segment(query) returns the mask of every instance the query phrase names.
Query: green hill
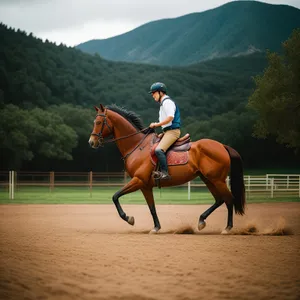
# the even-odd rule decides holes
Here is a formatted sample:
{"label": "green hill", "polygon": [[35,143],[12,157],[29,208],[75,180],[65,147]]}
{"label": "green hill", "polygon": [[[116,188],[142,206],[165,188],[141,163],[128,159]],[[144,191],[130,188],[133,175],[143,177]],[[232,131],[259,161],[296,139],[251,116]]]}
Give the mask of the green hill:
{"label": "green hill", "polygon": [[137,112],[147,124],[156,116],[156,104],[147,92],[152,83],[159,80],[166,83],[170,94],[175,98],[182,108],[182,113],[194,118],[209,118],[213,115],[228,112],[228,106],[238,110],[238,106],[244,107],[253,85],[251,77],[262,71],[266,63],[265,54],[258,53],[253,55],[219,59],[209,61],[187,67],[161,67],[132,63],[107,61],[96,55],[92,56],[73,48],[69,48],[63,45],[58,46],[47,41],[44,43],[39,39],[19,30],[17,32],[2,25],[0,29],[0,36],[3,43],[0,64],[0,88],[3,92],[1,101],[5,104],[11,103],[26,109],[37,107],[45,109],[50,105],[66,103],[83,107],[89,108],[100,103],[107,104],[115,103]]}
{"label": "green hill", "polygon": [[1,169],[81,171],[87,170],[104,171],[119,171],[123,169],[123,161],[115,158],[119,155],[115,146],[107,146],[97,152],[93,151],[88,147],[87,140],[92,129],[95,113],[93,106],[101,103],[105,105],[113,103],[139,114],[146,128],[150,122],[157,120],[158,114],[157,104],[147,92],[154,81],[164,81],[167,85],[169,94],[180,106],[183,126],[182,133],[189,132],[194,140],[205,137],[213,138],[236,148],[242,155],[247,166],[267,165],[275,160],[278,164],[282,158],[284,164],[293,159],[293,152],[271,141],[258,141],[251,136],[255,115],[246,109],[246,103],[255,86],[252,77],[261,72],[266,65],[265,53],[257,53],[247,56],[215,59],[186,67],[162,67],[133,63],[107,61],[99,56],[87,54],[77,49],[42,41],[25,32],[12,29],[0,23],[0,131]]}
{"label": "green hill", "polygon": [[234,1],[214,9],[198,13],[189,14],[178,18],[161,20],[148,23],[122,35],[102,40],[92,40],[80,44],[76,47],[87,53],[97,53],[103,58],[115,61],[122,61],[164,65],[187,65],[214,58],[245,55],[257,52],[265,52],[267,48],[273,51],[281,51],[281,43],[289,37],[293,29],[300,27],[300,9],[285,5],[274,5],[253,1]]}

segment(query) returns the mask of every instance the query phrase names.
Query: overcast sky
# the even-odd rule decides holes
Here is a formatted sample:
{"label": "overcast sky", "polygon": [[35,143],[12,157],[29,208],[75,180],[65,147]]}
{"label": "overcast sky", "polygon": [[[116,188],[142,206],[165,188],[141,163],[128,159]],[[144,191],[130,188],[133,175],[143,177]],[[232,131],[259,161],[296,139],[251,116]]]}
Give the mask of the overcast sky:
{"label": "overcast sky", "polygon": [[[102,39],[122,34],[148,22],[160,19],[179,17],[194,12],[200,12],[217,7],[231,1],[213,0],[206,1],[200,0],[153,0],[149,1],[139,0],[0,0],[0,22],[14,28],[19,28],[29,33],[32,32],[35,36],[55,42],[58,44],[62,42],[70,47],[92,39]],[[300,0],[279,0],[267,1],[262,1],[263,2],[274,4],[285,4],[300,8]]]}

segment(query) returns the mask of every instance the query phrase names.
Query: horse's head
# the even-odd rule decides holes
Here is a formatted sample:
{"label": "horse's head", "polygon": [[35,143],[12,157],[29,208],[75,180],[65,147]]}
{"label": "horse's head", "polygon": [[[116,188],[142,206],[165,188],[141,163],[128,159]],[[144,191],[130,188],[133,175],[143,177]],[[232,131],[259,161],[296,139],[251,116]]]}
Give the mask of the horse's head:
{"label": "horse's head", "polygon": [[96,119],[95,117],[93,130],[92,132],[89,141],[90,146],[93,148],[97,148],[103,145],[104,140],[104,136],[105,137],[113,133],[113,130],[112,125],[109,124],[107,118],[107,109],[101,104],[100,103],[100,107],[94,107],[97,112]]}

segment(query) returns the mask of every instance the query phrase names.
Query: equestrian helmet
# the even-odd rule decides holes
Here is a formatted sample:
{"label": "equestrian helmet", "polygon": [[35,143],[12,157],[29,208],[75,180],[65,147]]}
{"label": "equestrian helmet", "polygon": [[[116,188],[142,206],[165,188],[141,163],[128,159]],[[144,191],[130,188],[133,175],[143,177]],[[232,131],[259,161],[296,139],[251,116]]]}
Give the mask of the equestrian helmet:
{"label": "equestrian helmet", "polygon": [[165,84],[160,82],[155,82],[157,83],[153,83],[150,88],[149,94],[153,93],[157,91],[161,91],[165,93],[167,93],[167,89]]}

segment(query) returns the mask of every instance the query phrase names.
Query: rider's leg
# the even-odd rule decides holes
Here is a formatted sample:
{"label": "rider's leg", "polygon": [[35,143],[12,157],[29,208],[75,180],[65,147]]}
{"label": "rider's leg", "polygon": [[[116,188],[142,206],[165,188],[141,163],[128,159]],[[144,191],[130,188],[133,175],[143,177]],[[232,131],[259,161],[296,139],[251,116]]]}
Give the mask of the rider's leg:
{"label": "rider's leg", "polygon": [[164,151],[164,150],[161,149],[157,147],[155,150],[155,153],[158,159],[160,166],[161,170],[160,179],[169,179],[170,177],[168,173],[168,168],[166,155]]}
{"label": "rider's leg", "polygon": [[167,162],[166,153],[168,149],[180,136],[180,129],[173,129],[175,130],[170,130],[165,132],[164,135],[159,144],[155,150],[156,155],[159,161],[161,168],[161,172],[160,174],[156,174],[154,175],[159,175],[160,179],[170,179],[170,177],[168,173],[168,167]]}

